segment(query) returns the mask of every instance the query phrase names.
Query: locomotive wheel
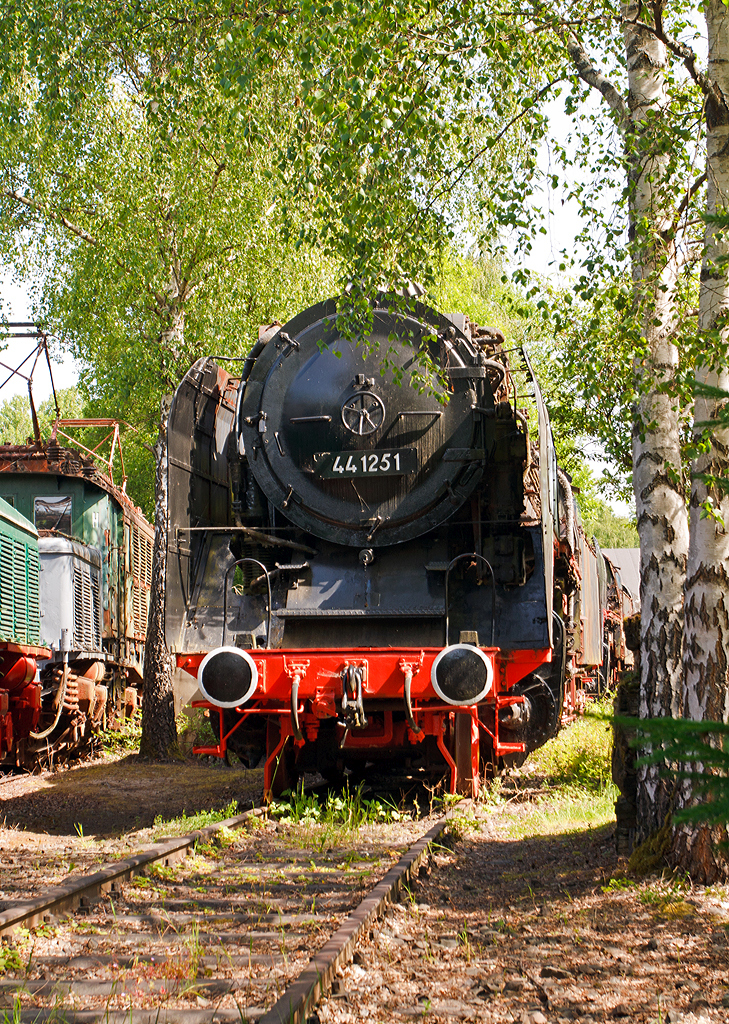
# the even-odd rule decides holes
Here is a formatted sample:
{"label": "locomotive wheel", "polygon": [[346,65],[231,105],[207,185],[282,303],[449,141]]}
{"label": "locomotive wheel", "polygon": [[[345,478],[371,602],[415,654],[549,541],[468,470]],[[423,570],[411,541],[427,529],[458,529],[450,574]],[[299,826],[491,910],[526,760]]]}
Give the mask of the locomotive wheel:
{"label": "locomotive wheel", "polygon": [[[260,722],[249,725],[246,723],[231,734],[228,739],[225,760],[226,764],[230,764],[229,752],[235,754],[244,766],[252,769],[258,766],[265,753],[266,733],[265,726]],[[240,717],[233,709],[224,709],[223,714],[223,728],[226,734],[233,728]],[[210,723],[217,742],[220,743],[220,717],[216,709],[210,713]]]}
{"label": "locomotive wheel", "polygon": [[[299,776],[296,766],[296,754],[292,737],[288,737],[273,766],[269,794],[271,798],[279,797],[286,791],[293,791],[296,787]],[[267,758],[273,753],[280,741],[281,733],[278,718],[269,718],[267,724]]]}
{"label": "locomotive wheel", "polygon": [[[488,733],[479,728],[479,757],[480,779],[482,787],[488,780],[494,779],[498,775],[500,768],[498,761],[494,754],[493,743]],[[495,720],[495,709],[488,705],[481,705],[479,709],[479,717],[491,734],[494,732]]]}
{"label": "locomotive wheel", "polygon": [[479,741],[478,728],[469,714],[456,714],[455,718],[454,739],[454,758],[457,769],[457,779],[456,784],[457,792],[464,796],[474,798],[478,795],[480,785],[479,772]]}

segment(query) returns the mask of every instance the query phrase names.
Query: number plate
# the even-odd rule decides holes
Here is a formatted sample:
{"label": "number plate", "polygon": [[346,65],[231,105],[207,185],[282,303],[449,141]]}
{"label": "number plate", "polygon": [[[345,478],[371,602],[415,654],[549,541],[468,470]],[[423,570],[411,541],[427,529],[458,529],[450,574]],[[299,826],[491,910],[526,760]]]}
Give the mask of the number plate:
{"label": "number plate", "polygon": [[378,477],[409,474],[417,472],[417,452],[415,448],[406,449],[366,451],[335,452],[319,453],[314,455],[316,474],[322,478],[340,479],[356,477]]}

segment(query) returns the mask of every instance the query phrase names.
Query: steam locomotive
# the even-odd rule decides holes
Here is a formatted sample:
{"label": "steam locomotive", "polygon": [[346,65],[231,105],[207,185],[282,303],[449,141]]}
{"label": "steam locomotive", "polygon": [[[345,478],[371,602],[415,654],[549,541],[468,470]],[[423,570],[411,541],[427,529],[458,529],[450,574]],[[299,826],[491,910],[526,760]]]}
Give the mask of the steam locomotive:
{"label": "steam locomotive", "polygon": [[[229,749],[251,766],[264,761],[264,787],[269,796],[290,788],[300,773],[446,777],[450,790],[475,795],[487,776],[518,761],[558,732],[566,696],[601,687],[623,658],[619,577],[584,535],[569,479],[557,466],[547,411],[526,352],[507,348],[501,331],[473,324],[465,314],[441,314],[412,297],[405,311],[381,296],[373,301],[371,334],[356,344],[341,336],[335,301],[323,302],[263,331],[237,377],[207,358],[196,361],[174,396],[168,423],[169,528],[167,542],[166,638],[196,704],[208,710],[218,741],[197,751],[224,757]],[[441,373],[442,390],[422,385],[427,366]]]}

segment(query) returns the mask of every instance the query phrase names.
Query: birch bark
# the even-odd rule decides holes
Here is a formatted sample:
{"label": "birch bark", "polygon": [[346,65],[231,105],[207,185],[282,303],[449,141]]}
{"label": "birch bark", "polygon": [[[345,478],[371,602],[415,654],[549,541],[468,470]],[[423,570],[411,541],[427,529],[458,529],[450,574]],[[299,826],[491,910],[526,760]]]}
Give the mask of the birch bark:
{"label": "birch bark", "polygon": [[[688,546],[688,524],[682,480],[678,402],[660,388],[672,379],[678,365],[678,351],[671,337],[674,327],[674,302],[678,268],[670,231],[668,184],[668,156],[659,142],[661,116],[667,104],[665,79],[666,49],[652,31],[637,24],[642,5],[630,2],[623,9],[623,30],[628,71],[630,122],[625,138],[629,169],[630,219],[633,251],[632,268],[634,301],[642,316],[643,346],[633,361],[638,394],[633,427],[633,479],[641,554],[641,681],[640,717],[647,718],[679,714],[681,697],[683,614],[683,592]],[[642,840],[661,827],[670,810],[671,794],[668,784],[660,779],[657,766],[639,769],[637,802],[638,840]]]}
{"label": "birch bark", "polygon": [[[683,712],[688,719],[729,721],[729,496],[699,478],[706,475],[729,477],[729,430],[715,429],[706,435],[705,451],[694,461],[690,509],[690,542],[685,592],[684,677]],[[707,143],[707,212],[711,215],[729,211],[729,12],[722,0],[707,0],[705,10],[709,48],[708,75],[710,86],[706,101]],[[729,334],[724,322],[729,312],[729,279],[721,261],[729,256],[729,237],[713,223],[707,223],[699,302],[699,327],[702,334],[719,329],[725,343]],[[672,856],[676,864],[690,872],[695,881],[708,883],[729,875],[729,863],[714,845],[718,837],[708,827],[682,826],[675,832]],[[729,390],[729,374],[725,359],[700,366],[696,374],[698,382]],[[694,408],[694,438],[699,443],[704,432],[700,424],[716,417],[717,399],[698,396]],[[712,503],[719,517],[702,514],[706,502]],[[683,804],[692,798],[688,787],[680,793]]]}

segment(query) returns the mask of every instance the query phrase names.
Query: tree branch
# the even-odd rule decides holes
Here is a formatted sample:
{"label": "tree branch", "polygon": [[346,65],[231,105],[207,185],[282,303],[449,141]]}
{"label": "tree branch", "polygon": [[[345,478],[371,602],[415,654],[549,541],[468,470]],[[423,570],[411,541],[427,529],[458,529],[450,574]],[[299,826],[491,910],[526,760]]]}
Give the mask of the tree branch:
{"label": "tree branch", "polygon": [[[550,81],[536,93],[533,106],[521,109],[496,135],[489,139],[487,145],[478,150],[462,167],[459,174],[439,191],[429,203],[429,209],[443,196],[454,189],[460,182],[473,164],[500,140],[514,125],[531,111],[534,104],[551,90],[563,78],[559,77]],[[439,182],[435,182],[435,188]]]}
{"label": "tree branch", "polygon": [[670,52],[682,60],[691,77],[699,86],[705,95],[712,98],[722,106],[726,106],[726,102],[717,84],[696,66],[697,56],[691,47],[667,33],[664,26],[662,15],[663,3],[654,3],[653,6],[656,22],[655,26],[639,21],[634,22],[636,26],[652,34],[665,45]]}
{"label": "tree branch", "polygon": [[538,0],[535,8],[552,23],[553,29],[561,38],[578,75],[586,84],[600,92],[619,120],[621,128],[626,127],[630,119],[630,112],[627,104],[621,93],[603,73],[596,66],[582,43],[572,30],[571,23],[554,15],[544,3]]}
{"label": "tree branch", "polygon": [[69,221],[64,215],[57,211],[53,211],[46,206],[30,199],[11,189],[5,188],[2,194],[7,198],[11,199],[36,212],[44,214],[59,223],[75,236],[92,245],[99,246],[98,240],[83,229]]}
{"label": "tree branch", "polygon": [[586,84],[599,91],[610,107],[618,116],[621,126],[626,126],[630,116],[628,107],[622,95],[594,64],[582,44],[572,32],[564,32],[563,37],[567,51],[574,65],[578,75]]}
{"label": "tree branch", "polygon": [[680,203],[676,211],[675,222],[678,222],[688,207],[689,203],[696,193],[705,183],[707,179],[707,173],[704,172],[694,181],[687,191]]}
{"label": "tree branch", "polygon": [[[10,188],[3,188],[0,194],[19,203],[27,208],[44,215],[62,226],[71,234],[90,245],[100,249],[105,247],[99,240],[84,229],[75,224],[59,211],[54,210],[44,204],[34,201]],[[123,261],[118,258],[111,250],[107,250],[116,266],[128,274],[133,274],[132,269]],[[150,295],[158,301],[159,297],[154,290],[149,282],[145,282],[144,287]]]}

